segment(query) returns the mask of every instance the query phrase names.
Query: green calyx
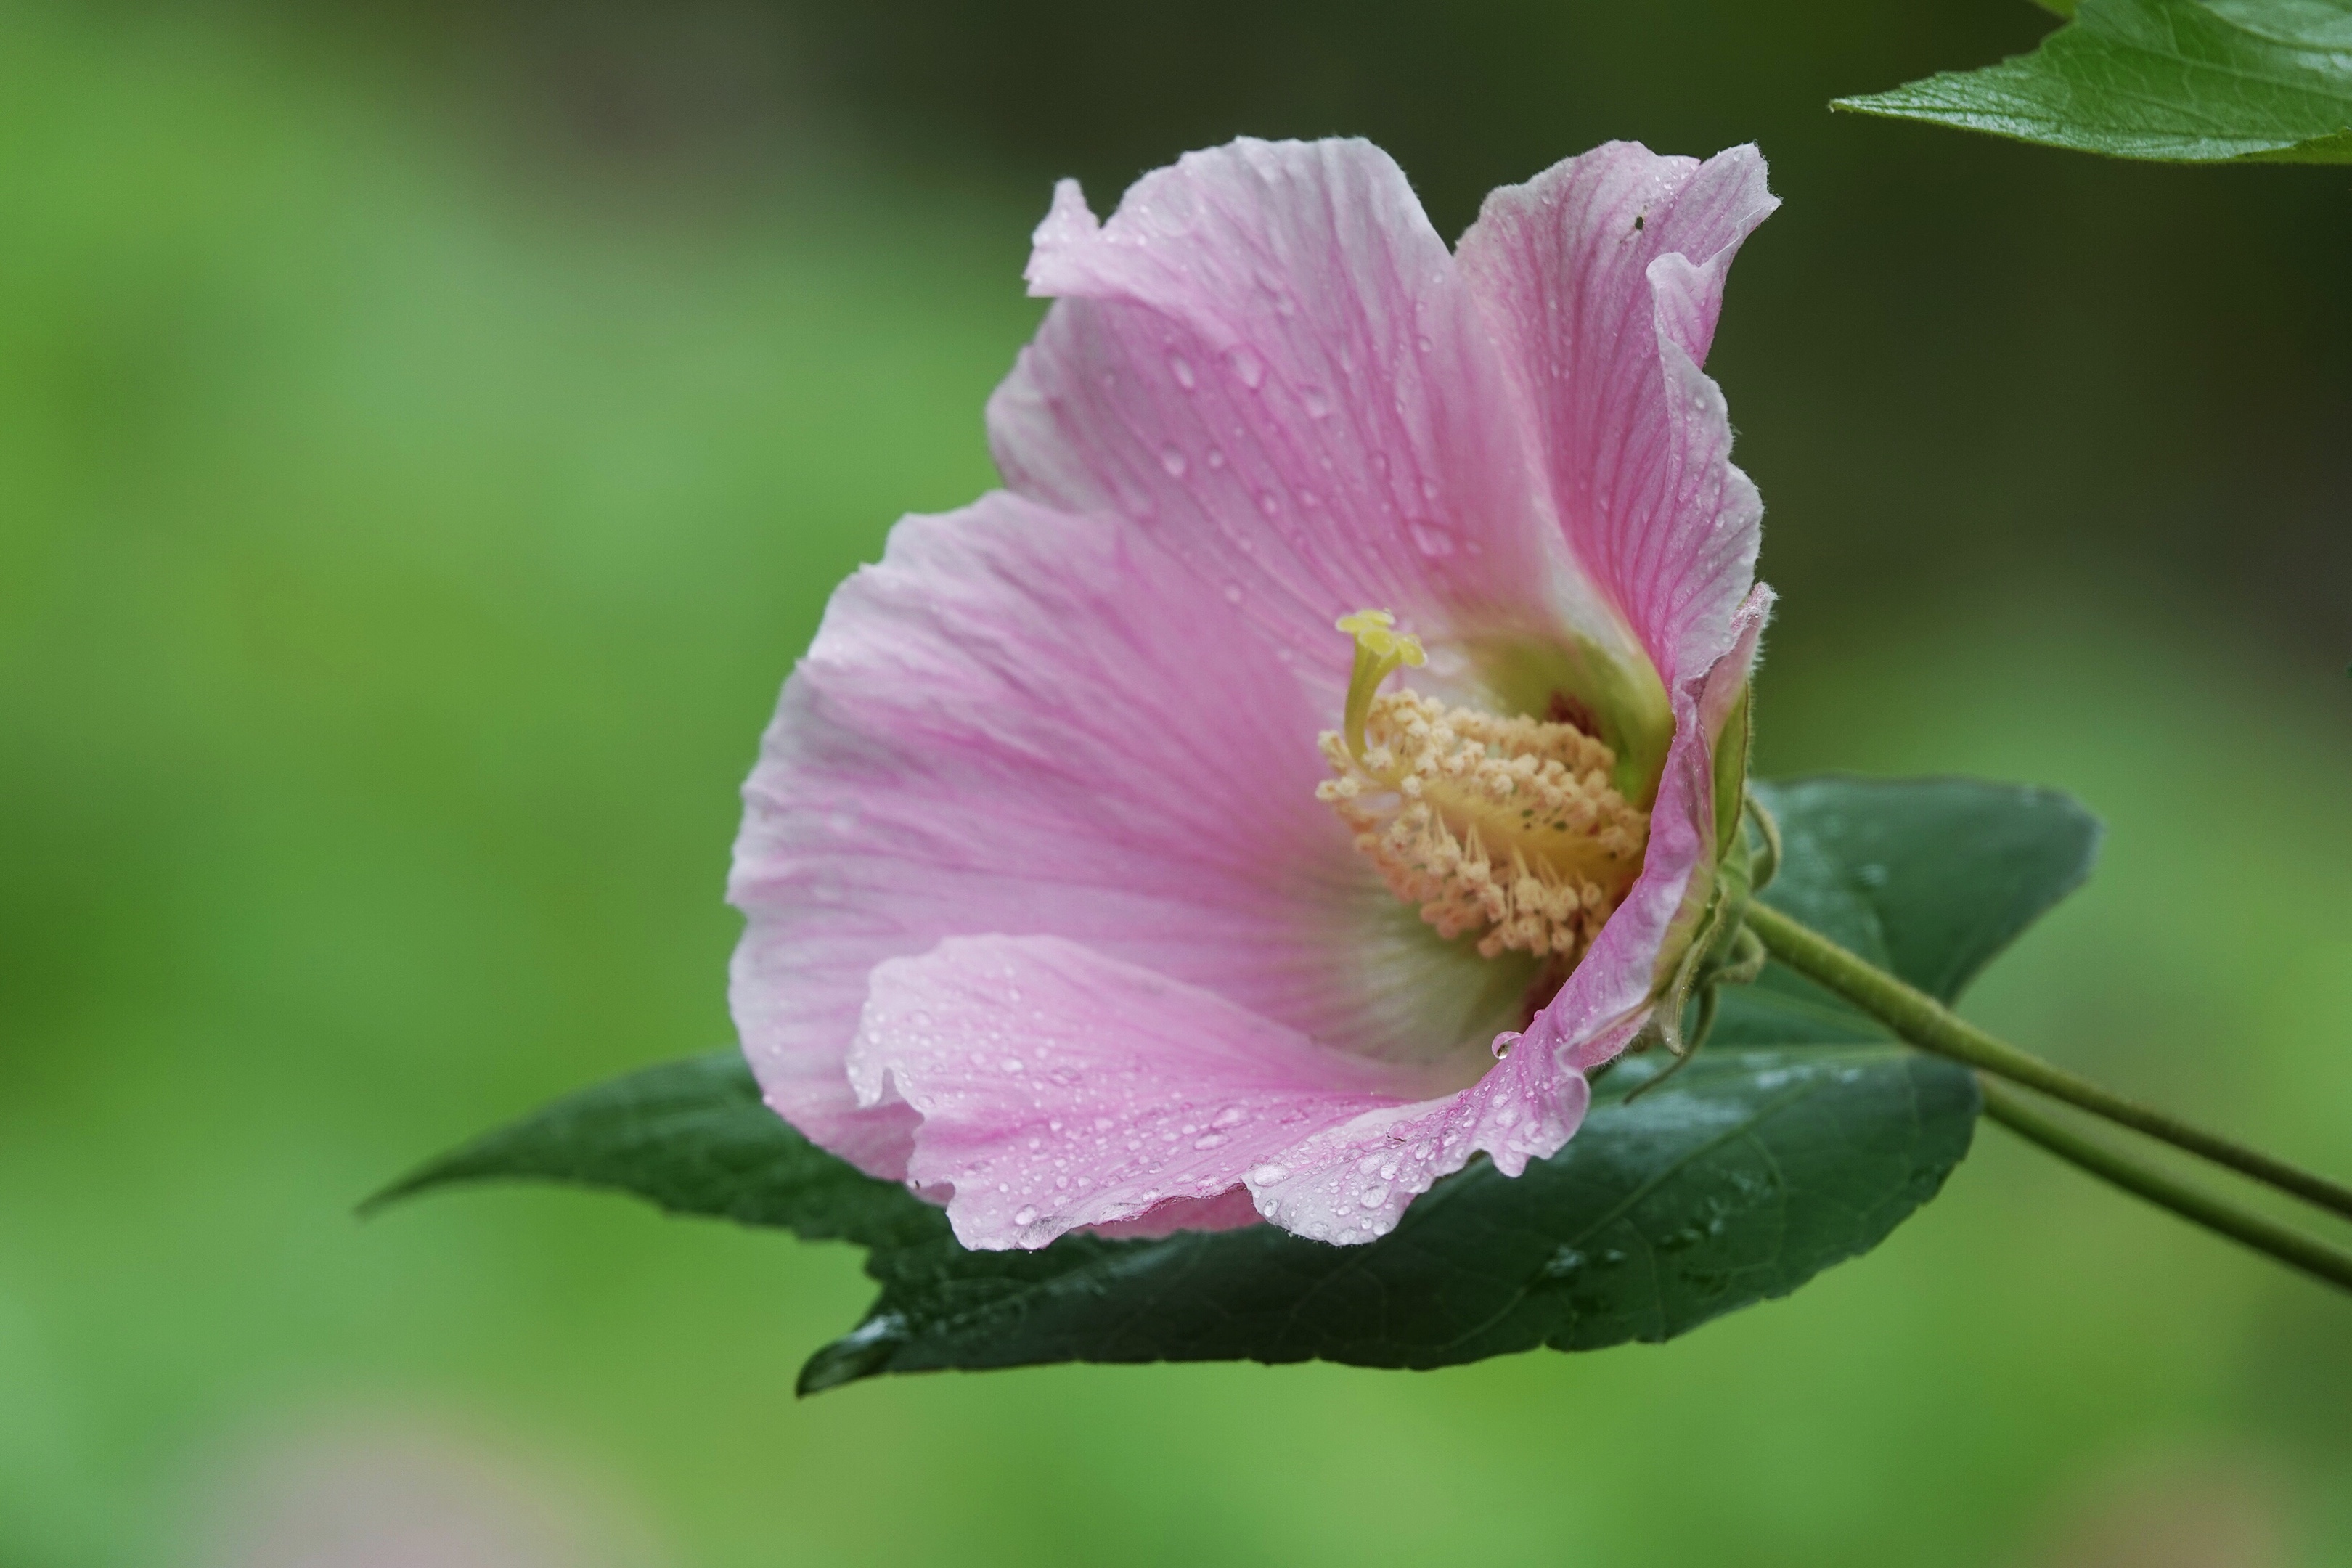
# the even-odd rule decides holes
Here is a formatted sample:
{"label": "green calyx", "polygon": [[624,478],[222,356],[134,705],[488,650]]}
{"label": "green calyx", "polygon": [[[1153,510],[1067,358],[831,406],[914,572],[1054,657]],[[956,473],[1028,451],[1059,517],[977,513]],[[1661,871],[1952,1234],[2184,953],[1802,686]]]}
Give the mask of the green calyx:
{"label": "green calyx", "polygon": [[1768,955],[1760,939],[1748,928],[1746,918],[1752,898],[1771,881],[1780,863],[1780,841],[1778,827],[1769,812],[1743,789],[1720,837],[1728,840],[1728,847],[1717,863],[1705,906],[1687,945],[1683,948],[1660,994],[1651,1022],[1633,1049],[1662,1046],[1676,1059],[1675,1065],[1635,1090],[1642,1093],[1666,1078],[1703,1045],[1713,1026],[1723,985],[1750,984],[1761,972]]}

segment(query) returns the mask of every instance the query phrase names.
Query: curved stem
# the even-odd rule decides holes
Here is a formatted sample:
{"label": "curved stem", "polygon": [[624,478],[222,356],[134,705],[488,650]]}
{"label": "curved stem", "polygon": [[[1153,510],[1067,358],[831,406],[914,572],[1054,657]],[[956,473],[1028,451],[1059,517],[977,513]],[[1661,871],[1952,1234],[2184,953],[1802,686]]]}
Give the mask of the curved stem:
{"label": "curved stem", "polygon": [[2340,1215],[2352,1218],[2352,1187],[2193,1125],[2027,1053],[1968,1023],[1926,994],[1875,967],[1828,938],[1759,900],[1748,907],[1746,921],[1777,959],[1861,1007],[1912,1044],[2044,1093],[2282,1190]]}
{"label": "curved stem", "polygon": [[2051,1152],[2121,1188],[2287,1265],[2352,1291],[2352,1252],[2297,1231],[2201,1188],[2179,1180],[2142,1162],[2085,1136],[2048,1115],[2027,1096],[1981,1073],[1977,1076],[1988,1116]]}

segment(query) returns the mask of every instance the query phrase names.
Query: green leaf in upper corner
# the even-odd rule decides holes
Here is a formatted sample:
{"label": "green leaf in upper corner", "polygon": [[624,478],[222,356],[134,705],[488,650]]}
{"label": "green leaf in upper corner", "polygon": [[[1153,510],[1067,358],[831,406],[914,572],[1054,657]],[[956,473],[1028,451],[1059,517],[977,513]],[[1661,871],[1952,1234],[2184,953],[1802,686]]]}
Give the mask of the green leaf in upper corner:
{"label": "green leaf in upper corner", "polygon": [[[1954,1002],[1982,967],[2042,915],[2085,881],[2096,857],[2102,831],[2097,820],[2072,797],[2053,790],[1958,778],[1875,780],[1834,775],[1750,786],[1781,828],[1784,863],[1761,900],[1946,1003]],[[1751,986],[1726,989],[1712,1039],[1720,1044],[1750,1045],[1889,1038],[1888,1031],[1841,999],[1775,963]]]}
{"label": "green leaf in upper corner", "polygon": [[1625,1105],[1624,1092],[1660,1069],[1656,1059],[1629,1061],[1606,1076],[1586,1125],[1562,1152],[1511,1179],[1480,1161],[1412,1205],[1391,1234],[1365,1247],[1331,1247],[1265,1226],[1144,1242],[1069,1236],[1037,1252],[969,1252],[948,1238],[874,1252],[867,1266],[884,1289],[862,1324],[811,1359],[800,1378],[803,1394],[887,1373],[1085,1362],[1320,1359],[1375,1367],[1434,1368],[1542,1346],[1572,1351],[1669,1339],[1726,1312],[1790,1292],[1823,1268],[1870,1249],[1934,1193],[1968,1148],[1979,1101],[1966,1070],[1890,1044],[1787,1051],[1706,1050],[1658,1090]]}
{"label": "green leaf in upper corner", "polygon": [[452,1185],[498,1180],[538,1180],[632,1192],[669,1211],[791,1229],[809,1239],[842,1238],[874,1247],[918,1243],[948,1234],[942,1213],[897,1184],[875,1180],[813,1145],[766,1106],[740,1052],[730,1050],[649,1068],[564,1097],[424,1165],[365,1202],[363,1213],[406,1196]]}
{"label": "green leaf in upper corner", "polygon": [[2352,0],[2081,0],[2074,20],[2053,34],[2032,53],[1972,71],[1942,73],[1887,92],[1835,100],[1833,108],[1940,123],[2041,143],[2128,158],[2179,162],[2246,161],[2352,163]]}

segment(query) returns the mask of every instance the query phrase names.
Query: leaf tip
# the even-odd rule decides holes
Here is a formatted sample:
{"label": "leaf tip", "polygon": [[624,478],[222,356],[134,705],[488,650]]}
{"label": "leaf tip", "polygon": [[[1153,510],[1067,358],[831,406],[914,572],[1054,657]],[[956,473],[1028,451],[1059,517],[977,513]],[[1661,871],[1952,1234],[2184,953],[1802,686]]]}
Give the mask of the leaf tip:
{"label": "leaf tip", "polygon": [[361,1199],[353,1207],[354,1217],[361,1220],[370,1219],[394,1204],[467,1175],[451,1155],[442,1155],[414,1168]]}
{"label": "leaf tip", "polygon": [[796,1395],[804,1397],[883,1373],[909,1337],[905,1320],[895,1312],[877,1312],[849,1333],[818,1350],[804,1363],[796,1381]]}

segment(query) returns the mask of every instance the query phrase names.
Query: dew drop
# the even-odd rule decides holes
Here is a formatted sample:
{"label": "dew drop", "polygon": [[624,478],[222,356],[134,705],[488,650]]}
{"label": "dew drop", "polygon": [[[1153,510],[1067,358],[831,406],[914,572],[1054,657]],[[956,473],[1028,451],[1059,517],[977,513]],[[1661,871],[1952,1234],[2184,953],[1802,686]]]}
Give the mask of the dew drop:
{"label": "dew drop", "polygon": [[1249,390],[1255,391],[1262,386],[1265,373],[1265,363],[1256,353],[1245,345],[1238,345],[1230,352],[1230,361],[1235,374]]}
{"label": "dew drop", "polygon": [[1285,1179],[1289,1173],[1286,1166],[1276,1163],[1266,1163],[1255,1168],[1249,1174],[1250,1184],[1255,1185],[1265,1185],[1277,1183]]}
{"label": "dew drop", "polygon": [[1206,465],[1213,470],[1218,470],[1225,468],[1226,458],[1221,448],[1211,447],[1206,455]]}
{"label": "dew drop", "polygon": [[1182,478],[1188,467],[1185,456],[1181,451],[1171,446],[1164,448],[1160,454],[1160,463],[1164,470],[1172,478]]}
{"label": "dew drop", "polygon": [[1328,417],[1332,411],[1332,405],[1327,395],[1320,388],[1307,388],[1302,395],[1302,402],[1305,409],[1310,417],[1319,420]]}
{"label": "dew drop", "polygon": [[1196,377],[1192,366],[1182,355],[1171,352],[1168,356],[1168,363],[1171,374],[1180,387],[1189,392],[1196,386]]}
{"label": "dew drop", "polygon": [[1450,557],[1454,552],[1454,542],[1451,534],[1442,528],[1433,523],[1415,521],[1409,525],[1410,531],[1416,546],[1424,556],[1433,559]]}
{"label": "dew drop", "polygon": [[1016,1226],[1025,1227],[1034,1223],[1039,1216],[1038,1210],[1033,1205],[1024,1205],[1016,1211],[1013,1217],[1013,1222]]}
{"label": "dew drop", "polygon": [[1225,1134],[1217,1132],[1208,1132],[1195,1139],[1192,1143],[1193,1149],[1201,1151],[1211,1150],[1221,1146],[1229,1141]]}
{"label": "dew drop", "polygon": [[1239,605],[1244,597],[1244,590],[1239,582],[1229,582],[1223,585],[1223,595],[1229,604]]}

